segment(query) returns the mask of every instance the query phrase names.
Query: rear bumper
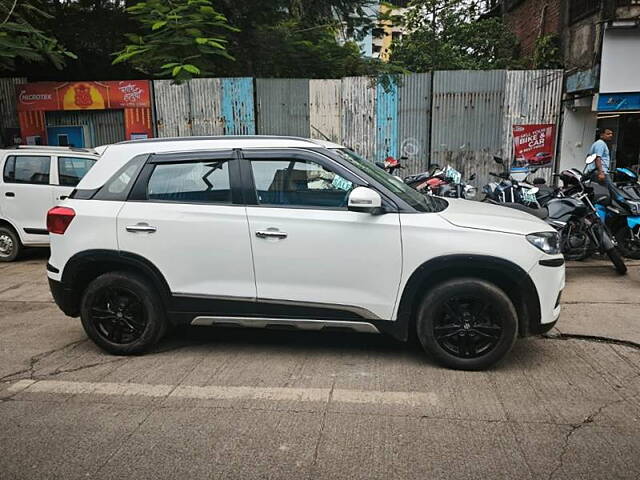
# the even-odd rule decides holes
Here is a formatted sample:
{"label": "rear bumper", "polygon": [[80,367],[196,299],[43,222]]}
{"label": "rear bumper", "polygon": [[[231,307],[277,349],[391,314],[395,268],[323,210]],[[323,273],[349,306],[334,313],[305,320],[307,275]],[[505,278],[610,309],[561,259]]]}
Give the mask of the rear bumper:
{"label": "rear bumper", "polygon": [[79,303],[77,298],[72,290],[64,287],[63,283],[49,278],[49,284],[50,290],[55,302],[65,315],[72,317],[78,317],[80,312],[78,307]]}

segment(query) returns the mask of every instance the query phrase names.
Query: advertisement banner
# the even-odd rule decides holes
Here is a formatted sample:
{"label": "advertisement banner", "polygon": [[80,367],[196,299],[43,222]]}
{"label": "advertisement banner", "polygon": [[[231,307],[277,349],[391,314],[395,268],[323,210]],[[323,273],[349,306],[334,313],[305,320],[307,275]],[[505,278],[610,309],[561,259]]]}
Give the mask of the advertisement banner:
{"label": "advertisement banner", "polygon": [[130,81],[81,82],[42,82],[30,83],[17,86],[17,111],[22,112],[70,110],[92,110],[138,108],[147,108],[151,107],[150,96],[150,82],[145,80],[132,80]]}
{"label": "advertisement banner", "polygon": [[552,167],[555,153],[555,124],[530,124],[528,125],[513,125],[514,151],[515,157],[514,162],[514,166],[521,167]]}

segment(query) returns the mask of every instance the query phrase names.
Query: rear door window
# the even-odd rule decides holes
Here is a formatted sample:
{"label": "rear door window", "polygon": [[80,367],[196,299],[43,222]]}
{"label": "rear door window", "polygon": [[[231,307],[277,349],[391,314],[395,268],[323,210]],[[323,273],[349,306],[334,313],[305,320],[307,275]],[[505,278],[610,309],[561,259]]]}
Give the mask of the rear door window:
{"label": "rear door window", "polygon": [[51,156],[13,155],[7,158],[5,164],[3,174],[3,179],[5,183],[38,184],[48,185],[50,177]]}
{"label": "rear door window", "polygon": [[229,160],[207,160],[190,162],[157,164],[150,176],[147,188],[147,199],[151,201],[164,201],[188,203],[205,203],[232,204],[232,194],[230,185]]}
{"label": "rear door window", "polygon": [[75,187],[88,171],[92,168],[95,163],[95,159],[76,157],[58,157],[58,165],[59,185],[66,186]]}

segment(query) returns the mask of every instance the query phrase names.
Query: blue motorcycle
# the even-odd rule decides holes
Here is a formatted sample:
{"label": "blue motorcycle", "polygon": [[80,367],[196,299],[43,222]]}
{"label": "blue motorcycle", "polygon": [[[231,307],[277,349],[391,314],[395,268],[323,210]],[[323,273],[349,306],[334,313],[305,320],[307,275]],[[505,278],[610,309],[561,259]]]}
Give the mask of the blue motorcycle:
{"label": "blue motorcycle", "polygon": [[614,185],[608,193],[607,199],[595,205],[600,218],[614,234],[620,251],[626,258],[640,259],[640,184],[638,184],[638,176],[631,170],[624,168],[618,168],[613,174]]}

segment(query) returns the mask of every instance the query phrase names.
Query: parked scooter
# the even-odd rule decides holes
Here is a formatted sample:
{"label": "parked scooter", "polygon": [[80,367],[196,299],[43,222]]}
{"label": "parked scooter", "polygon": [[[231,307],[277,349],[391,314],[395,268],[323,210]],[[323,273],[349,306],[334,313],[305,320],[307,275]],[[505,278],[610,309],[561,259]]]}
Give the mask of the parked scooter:
{"label": "parked scooter", "polygon": [[[640,259],[640,190],[637,183],[632,181],[636,177],[634,173],[627,169],[616,169],[613,176],[615,182],[601,198],[595,206],[601,219],[613,233],[618,244],[619,249],[623,256],[634,259]],[[587,158],[587,165],[593,162],[594,158],[591,156]]]}

